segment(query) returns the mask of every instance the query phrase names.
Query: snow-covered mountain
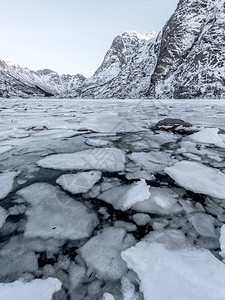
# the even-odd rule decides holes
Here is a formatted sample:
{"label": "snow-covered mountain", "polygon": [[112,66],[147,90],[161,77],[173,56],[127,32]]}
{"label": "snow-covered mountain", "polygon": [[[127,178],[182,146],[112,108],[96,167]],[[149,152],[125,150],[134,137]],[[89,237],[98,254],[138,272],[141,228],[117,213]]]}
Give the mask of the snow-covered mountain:
{"label": "snow-covered mountain", "polygon": [[225,16],[225,0],[180,0],[177,8],[158,36],[153,32],[141,35],[134,31],[126,32],[115,38],[102,63],[92,77],[86,79],[81,75],[61,75],[49,70],[33,71],[15,66],[0,60],[0,96],[7,97],[37,97],[43,96],[93,98],[140,98],[144,97],[157,98],[225,98],[225,26],[224,22]]}
{"label": "snow-covered mountain", "polygon": [[156,38],[156,34],[153,32],[141,35],[134,31],[130,31],[122,34],[122,35],[115,38],[101,65],[92,77],[88,78],[84,83],[82,90],[81,96],[87,98],[138,98],[143,96],[147,92],[149,87],[150,77],[153,71],[153,67],[155,64],[154,45]]}
{"label": "snow-covered mountain", "polygon": [[27,68],[23,68],[19,66],[9,63],[3,60],[0,60],[0,97],[46,97],[53,96],[64,97],[71,96],[76,97],[80,87],[85,79],[85,77],[79,74],[75,75],[59,75],[55,72],[46,69],[37,71],[32,71]]}
{"label": "snow-covered mountain", "polygon": [[151,78],[150,93],[151,97],[168,98],[193,98],[197,97],[208,98],[225,98],[225,68],[224,64],[225,60],[225,4],[224,0],[180,0],[179,4],[175,12],[165,26],[156,43],[157,64],[155,69]]}

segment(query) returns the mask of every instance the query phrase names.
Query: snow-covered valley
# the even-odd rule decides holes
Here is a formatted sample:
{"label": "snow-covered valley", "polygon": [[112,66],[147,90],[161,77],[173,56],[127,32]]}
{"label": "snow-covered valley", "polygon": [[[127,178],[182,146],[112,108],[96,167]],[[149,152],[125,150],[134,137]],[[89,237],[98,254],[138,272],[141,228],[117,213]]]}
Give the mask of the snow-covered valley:
{"label": "snow-covered valley", "polygon": [[7,99],[0,99],[0,299],[75,300],[110,300],[225,299],[225,109],[224,100],[135,100]]}

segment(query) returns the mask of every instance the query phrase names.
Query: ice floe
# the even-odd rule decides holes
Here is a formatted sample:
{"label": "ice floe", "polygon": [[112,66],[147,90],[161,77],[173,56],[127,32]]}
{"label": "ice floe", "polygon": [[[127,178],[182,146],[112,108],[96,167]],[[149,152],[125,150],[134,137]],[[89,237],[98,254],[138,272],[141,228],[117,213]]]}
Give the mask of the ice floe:
{"label": "ice floe", "polygon": [[172,166],[165,169],[165,172],[172,178],[181,186],[188,190],[198,193],[208,195],[217,198],[221,199],[225,199],[225,174],[216,169],[212,168],[196,162],[186,161],[181,161]]}
{"label": "ice floe", "polygon": [[73,240],[86,238],[90,235],[94,227],[97,225],[98,221],[95,213],[91,212],[81,203],[73,199],[60,190],[59,188],[45,183],[37,183],[23,189],[18,192],[18,195],[23,197],[31,206],[26,212],[27,218],[28,218],[24,235],[27,237],[40,237],[45,239],[49,238],[68,239],[73,239]]}
{"label": "ice floe", "polygon": [[124,151],[114,148],[100,148],[98,149],[90,149],[77,152],[73,153],[61,154],[50,155],[38,161],[37,165],[46,168],[62,170],[99,170],[116,172],[124,170],[125,158]]}
{"label": "ice floe", "polygon": [[147,185],[145,180],[141,180],[130,185],[115,187],[104,192],[100,195],[99,194],[98,199],[102,200],[112,205],[116,209],[125,211],[126,210],[127,210],[133,205],[138,202],[141,202],[149,198],[150,194],[149,190],[149,186]]}
{"label": "ice floe", "polygon": [[12,191],[14,183],[15,178],[20,174],[17,172],[5,172],[0,174],[0,200],[3,199]]}
{"label": "ice floe", "polygon": [[56,278],[49,278],[44,280],[40,279],[36,279],[30,282],[14,281],[16,282],[8,283],[0,283],[0,299],[19,300],[51,300],[54,293],[58,292],[61,288],[62,285],[60,281]]}
{"label": "ice floe", "polygon": [[0,207],[0,229],[1,229],[3,225],[5,222],[5,221],[9,214],[4,208]]}
{"label": "ice floe", "polygon": [[206,144],[212,144],[218,147],[225,148],[225,144],[223,140],[219,134],[218,135],[219,129],[217,128],[205,128],[201,130],[200,131],[189,136],[189,138],[196,142]]}
{"label": "ice floe", "polygon": [[225,263],[225,224],[221,227],[220,232],[220,240],[219,238],[220,243],[220,247],[221,251],[220,254],[224,261]]}
{"label": "ice floe", "polygon": [[142,213],[138,213],[134,215],[133,214],[133,219],[135,223],[139,226],[144,226],[149,223],[151,219],[149,215]]}
{"label": "ice floe", "polygon": [[146,213],[159,214],[166,215],[175,213],[179,213],[183,210],[179,203],[177,203],[179,195],[177,194],[172,190],[168,188],[155,187],[151,187],[150,191],[151,193],[150,197],[147,200],[134,204],[131,208],[136,211]]}
{"label": "ice floe", "polygon": [[97,278],[105,280],[115,280],[119,279],[123,277],[127,271],[126,263],[122,260],[121,256],[121,252],[129,247],[135,243],[135,240],[130,236],[126,236],[126,231],[120,228],[108,227],[110,228],[105,228],[102,232],[90,239],[85,245],[80,248],[78,252],[80,253],[91,272],[96,273]]}
{"label": "ice floe", "polygon": [[215,230],[215,219],[210,215],[203,213],[197,213],[188,216],[188,219],[191,223],[199,235],[203,237],[215,238],[219,238],[218,237]]}
{"label": "ice floe", "polygon": [[[145,300],[172,299],[193,299],[200,300],[204,299],[211,300],[217,299],[220,300],[224,299],[225,291],[225,265],[217,259],[207,250],[190,247],[180,245],[180,239],[178,235],[178,242],[176,247],[170,247],[164,241],[145,240],[138,243],[134,246],[121,253],[122,257],[127,263],[128,267],[136,272],[140,280],[140,288],[144,295]],[[173,245],[173,238],[169,244]]]}
{"label": "ice floe", "polygon": [[148,172],[153,173],[162,172],[166,166],[168,166],[174,160],[171,160],[171,155],[170,153],[160,152],[135,152],[126,156],[136,164],[144,169],[150,171]]}
{"label": "ice floe", "polygon": [[86,144],[90,146],[99,147],[101,147],[106,146],[111,144],[111,142],[106,140],[94,138],[90,138],[86,140]]}
{"label": "ice floe", "polygon": [[85,193],[89,191],[101,178],[102,174],[98,171],[91,171],[89,172],[80,172],[76,174],[67,174],[63,175],[57,179],[56,183],[60,185],[63,189],[73,194]]}

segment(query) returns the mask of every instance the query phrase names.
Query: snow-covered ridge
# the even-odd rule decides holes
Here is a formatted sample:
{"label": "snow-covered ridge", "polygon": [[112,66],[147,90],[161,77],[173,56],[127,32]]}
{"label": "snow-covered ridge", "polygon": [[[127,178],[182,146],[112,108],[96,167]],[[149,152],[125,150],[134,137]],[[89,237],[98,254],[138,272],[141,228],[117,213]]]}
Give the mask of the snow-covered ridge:
{"label": "snow-covered ridge", "polygon": [[223,0],[185,0],[180,0],[176,10],[158,35],[153,32],[140,34],[135,31],[127,31],[115,38],[105,56],[101,65],[91,77],[86,79],[81,75],[60,75],[50,70],[30,71],[29,69],[16,66],[0,60],[0,97],[39,97],[46,96],[99,99],[104,98],[121,98],[125,99],[142,98],[225,98],[225,53],[224,42],[225,34],[224,25],[225,13]]}

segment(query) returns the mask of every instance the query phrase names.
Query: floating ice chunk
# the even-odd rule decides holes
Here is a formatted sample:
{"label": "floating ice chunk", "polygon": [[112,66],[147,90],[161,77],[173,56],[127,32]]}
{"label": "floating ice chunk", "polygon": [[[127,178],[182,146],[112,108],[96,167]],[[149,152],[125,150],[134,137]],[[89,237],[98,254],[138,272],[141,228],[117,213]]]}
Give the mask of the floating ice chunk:
{"label": "floating ice chunk", "polygon": [[26,225],[25,236],[28,237],[40,237],[46,239],[51,237],[61,239],[82,239],[88,237],[98,222],[96,215],[94,213],[90,213],[88,209],[81,203],[73,199],[60,190],[59,188],[45,183],[36,183],[19,191],[18,195],[22,197],[31,204],[31,206],[26,213],[28,220]]}
{"label": "floating ice chunk", "polygon": [[219,129],[217,128],[207,128],[200,130],[200,131],[189,136],[189,138],[190,138],[196,142],[200,143],[211,144],[215,145],[218,147],[225,148],[225,143],[224,143],[222,138],[221,137],[218,133]]}
{"label": "floating ice chunk", "polygon": [[149,186],[147,185],[145,179],[144,181],[143,179],[139,181],[129,185],[117,187],[115,187],[102,193],[98,198],[114,206],[115,209],[122,210],[124,211],[128,209],[133,205],[138,202],[141,202],[149,198],[150,194],[149,190]]}
{"label": "floating ice chunk", "polygon": [[202,213],[198,213],[196,214],[190,215],[189,214],[188,219],[191,223],[200,236],[205,237],[213,238],[217,238],[217,236],[214,225],[215,221],[215,219],[210,215]]}
{"label": "floating ice chunk", "polygon": [[149,153],[143,152],[135,152],[127,156],[128,158],[138,165],[152,173],[160,172],[164,170],[165,166],[169,165],[168,164],[171,160],[171,155],[170,153],[162,152],[147,152]]}
{"label": "floating ice chunk", "polygon": [[127,232],[132,232],[137,230],[137,226],[135,224],[126,222],[124,221],[117,221],[114,223],[114,227],[117,228],[122,228]]}
{"label": "floating ice chunk", "polygon": [[85,268],[76,264],[72,263],[70,266],[69,270],[70,288],[70,293],[72,294],[74,291],[82,281],[82,279],[84,279],[86,272]]}
{"label": "floating ice chunk", "polygon": [[3,224],[4,224],[6,219],[8,216],[9,215],[7,211],[1,207],[0,208],[0,230],[2,228]]}
{"label": "floating ice chunk", "polygon": [[200,161],[201,159],[198,155],[191,153],[182,153],[183,156],[189,159],[197,161]]}
{"label": "floating ice chunk", "polygon": [[[16,280],[22,273],[27,272],[33,272],[37,270],[38,268],[38,263],[37,258],[34,252],[28,251],[27,252],[21,253],[16,253],[14,252],[0,256],[0,280],[3,281],[7,281]],[[1,292],[0,295],[1,297]]]}
{"label": "floating ice chunk", "polygon": [[81,247],[78,251],[80,253],[90,270],[96,273],[96,275],[99,279],[108,280],[116,280],[121,278],[127,272],[127,268],[125,262],[121,258],[120,252],[126,249],[134,242],[130,241],[126,242],[125,238],[126,234],[125,230],[118,228],[108,227],[110,228],[105,228],[102,232],[90,239],[85,245]]}
{"label": "floating ice chunk", "polygon": [[20,174],[17,172],[5,172],[0,174],[0,200],[3,199],[12,191],[14,183],[14,179]]}
{"label": "floating ice chunk", "polygon": [[91,171],[89,172],[80,172],[76,174],[69,174],[63,175],[59,178],[57,179],[56,183],[60,185],[64,190],[68,191],[73,194],[85,193],[89,191],[95,184],[97,182],[101,179],[101,172],[97,171]]}
{"label": "floating ice chunk", "polygon": [[165,172],[172,178],[181,186],[188,190],[195,192],[195,193],[199,193],[211,196],[217,198],[221,199],[225,199],[225,174],[224,174],[218,170],[212,168],[196,162],[186,161],[181,161],[172,166],[165,169]]}
{"label": "floating ice chunk", "polygon": [[101,147],[106,146],[111,144],[111,142],[106,140],[93,138],[90,138],[86,140],[86,144],[90,146],[99,147]]}
{"label": "floating ice chunk", "polygon": [[53,239],[44,240],[39,238],[33,239],[24,238],[24,236],[14,236],[4,245],[0,251],[0,256],[9,255],[21,255],[27,252],[28,251],[37,252],[41,252],[58,253],[64,242],[64,241]]}
{"label": "floating ice chunk", "polygon": [[139,226],[144,226],[149,223],[151,219],[149,215],[142,213],[138,213],[134,215],[133,214],[133,219],[135,223]]}
{"label": "floating ice chunk", "polygon": [[220,234],[220,240],[219,238],[220,243],[220,247],[221,251],[220,254],[224,261],[225,261],[225,224],[221,227]]}
{"label": "floating ice chunk", "polygon": [[103,300],[115,300],[114,296],[112,294],[108,293],[104,293],[102,299]]}
{"label": "floating ice chunk", "polygon": [[113,148],[100,148],[98,149],[91,149],[80,151],[75,153],[61,154],[50,155],[39,161],[38,161],[37,165],[46,168],[62,170],[99,170],[117,172],[124,170],[125,160],[125,155],[123,151],[119,149]]}
{"label": "floating ice chunk", "polygon": [[123,299],[124,300],[138,300],[138,296],[136,292],[135,291],[135,286],[130,282],[128,278],[124,277],[121,280],[122,287]]}
{"label": "floating ice chunk", "polygon": [[17,215],[25,213],[25,212],[27,209],[28,208],[24,205],[15,205],[9,208],[9,214],[12,215]]}
{"label": "floating ice chunk", "polygon": [[167,188],[163,188],[151,187],[151,193],[150,197],[146,200],[142,202],[137,203],[131,207],[133,210],[145,213],[159,214],[166,215],[175,213],[179,213],[182,211],[182,207],[177,203],[179,195],[172,191],[171,189]]}
{"label": "floating ice chunk", "polygon": [[192,248],[190,247],[186,248],[170,249],[162,243],[154,243],[146,241],[140,241],[136,246],[126,250],[121,255],[123,259],[127,262],[128,267],[136,272],[140,280],[140,288],[144,295],[145,300],[172,299],[193,299],[200,300],[204,299],[211,300],[215,299],[220,300],[224,299],[225,291],[225,265],[218,260],[207,250]]}
{"label": "floating ice chunk", "polygon": [[16,282],[8,283],[0,283],[0,299],[21,300],[51,300],[54,293],[55,293],[60,290],[62,285],[60,281],[56,278],[49,278],[44,280],[40,279],[36,279],[30,282],[14,281]]}

